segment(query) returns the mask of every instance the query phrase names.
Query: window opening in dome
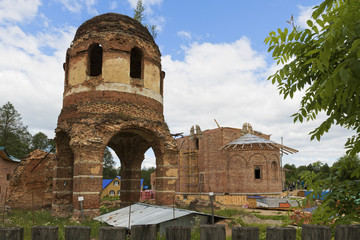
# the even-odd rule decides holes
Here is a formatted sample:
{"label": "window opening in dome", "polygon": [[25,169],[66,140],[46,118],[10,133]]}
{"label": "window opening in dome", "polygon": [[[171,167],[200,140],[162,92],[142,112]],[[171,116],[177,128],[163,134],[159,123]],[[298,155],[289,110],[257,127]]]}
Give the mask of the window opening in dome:
{"label": "window opening in dome", "polygon": [[131,49],[130,64],[130,77],[133,78],[142,78],[142,70],[143,54],[141,50],[139,48],[135,47]]}
{"label": "window opening in dome", "polygon": [[103,53],[102,46],[99,44],[94,44],[89,47],[89,76],[98,76],[102,74],[102,65]]}

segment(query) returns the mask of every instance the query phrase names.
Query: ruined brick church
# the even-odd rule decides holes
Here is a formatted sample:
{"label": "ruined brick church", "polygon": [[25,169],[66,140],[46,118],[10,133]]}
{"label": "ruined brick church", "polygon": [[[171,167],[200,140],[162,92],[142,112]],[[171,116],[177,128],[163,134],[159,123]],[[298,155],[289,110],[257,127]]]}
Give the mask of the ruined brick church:
{"label": "ruined brick church", "polygon": [[121,176],[122,180],[121,199],[123,207],[138,201],[140,196],[139,188],[141,179],[140,174],[141,163],[144,159],[144,153],[151,147],[156,157],[157,188],[156,204],[172,204],[177,176],[177,163],[178,149],[164,121],[163,110],[163,83],[165,75],[161,67],[161,55],[159,49],[149,31],[137,21],[127,16],[113,13],[109,13],[92,18],[84,23],[79,27],[71,44],[67,51],[64,65],[65,75],[62,111],[59,116],[55,139],[57,146],[55,173],[53,181],[53,193],[52,210],[54,215],[69,215],[80,216],[81,204],[85,215],[92,216],[99,214],[100,200],[100,193],[102,188],[103,160],[104,151],[107,145],[114,150],[121,162]]}
{"label": "ruined brick church", "polygon": [[181,200],[188,199],[193,200],[195,196],[208,195],[209,191],[218,196],[216,200],[225,204],[246,205],[247,201],[246,197],[250,195],[279,195],[282,191],[283,177],[281,163],[281,158],[282,154],[291,154],[298,151],[270,140],[270,136],[254,130],[249,123],[245,123],[241,129],[226,127],[221,127],[214,129],[202,131],[198,125],[190,129],[190,135],[176,139],[180,153],[178,162],[179,170],[176,194]]}

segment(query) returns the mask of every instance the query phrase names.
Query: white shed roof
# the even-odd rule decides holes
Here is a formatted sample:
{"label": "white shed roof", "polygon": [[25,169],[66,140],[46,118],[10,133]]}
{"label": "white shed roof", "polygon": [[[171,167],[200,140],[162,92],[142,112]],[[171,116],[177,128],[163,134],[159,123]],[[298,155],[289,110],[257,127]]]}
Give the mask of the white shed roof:
{"label": "white shed roof", "polygon": [[[132,225],[146,225],[157,224],[172,220],[172,219],[181,217],[192,214],[198,214],[202,215],[211,216],[211,215],[188,210],[148,204],[142,203],[137,203],[130,206],[122,208],[117,210],[100,216],[93,219],[98,221],[105,222],[111,226],[120,227],[124,227],[131,228]],[[130,220],[130,227],[129,224],[129,213],[131,207]],[[220,218],[217,215],[216,218]]]}

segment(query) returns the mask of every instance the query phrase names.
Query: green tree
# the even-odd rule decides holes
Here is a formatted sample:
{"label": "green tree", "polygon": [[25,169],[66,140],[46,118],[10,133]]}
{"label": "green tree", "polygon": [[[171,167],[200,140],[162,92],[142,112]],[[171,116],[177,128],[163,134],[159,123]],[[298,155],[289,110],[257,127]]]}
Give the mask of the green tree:
{"label": "green tree", "polygon": [[[307,21],[308,28],[304,29],[296,28],[291,19],[292,29],[278,29],[276,34],[273,30],[265,40],[269,47],[268,51],[272,53],[273,59],[277,60],[277,64],[283,64],[282,68],[268,78],[273,84],[277,84],[280,95],[292,98],[296,92],[304,92],[298,112],[292,115],[295,121],[301,122],[315,120],[320,112],[324,112],[327,117],[317,128],[310,132],[312,141],[315,137],[318,141],[334,125],[338,125],[356,132],[346,142],[347,153],[354,158],[356,153],[360,152],[360,80],[360,0],[325,0],[313,9],[312,19]],[[303,176],[307,183],[313,190],[313,195],[317,196],[325,189],[330,189],[330,193],[326,195],[323,203],[314,214],[315,223],[328,223],[332,217],[336,217],[336,223],[348,223],[352,221],[359,221],[358,209],[360,204],[355,198],[359,199],[359,188],[360,166],[355,164],[348,164],[348,161],[340,162],[336,173],[343,172],[351,173],[350,177],[342,181],[339,175],[330,170],[329,176],[321,180],[320,175],[313,172],[307,171]],[[312,201],[311,195],[306,199]]]}
{"label": "green tree", "polygon": [[280,94],[287,98],[293,98],[295,93],[305,90],[305,94],[302,98],[299,111],[293,115],[294,121],[302,122],[316,119],[320,112],[325,112],[327,119],[311,132],[311,139],[319,139],[335,124],[355,131],[355,133],[345,144],[349,154],[354,155],[360,151],[360,75],[360,0],[325,0],[320,5],[315,7],[312,16],[312,20],[307,21],[308,28],[302,29],[296,28],[272,31],[265,40],[269,47],[268,51],[272,53],[273,59],[277,60],[277,64],[283,64],[282,68],[269,78],[273,84],[277,84]]}
{"label": "green tree", "polygon": [[54,152],[55,150],[55,142],[53,139],[49,139],[47,135],[41,132],[39,132],[32,137],[31,149],[34,150],[39,149],[45,151],[49,151]]}
{"label": "green tree", "polygon": [[144,12],[145,10],[142,0],[138,0],[136,7],[134,10],[134,14],[133,18],[138,21],[146,27],[149,31],[155,40],[155,37],[156,39],[158,33],[157,26],[155,25],[149,25],[144,23],[146,18],[146,16]]}
{"label": "green tree", "polygon": [[21,116],[10,102],[5,103],[0,109],[0,146],[5,147],[9,153],[15,157],[20,158],[24,156],[30,152],[31,134],[27,131],[27,126],[23,125]]}
{"label": "green tree", "polygon": [[155,172],[155,168],[153,167],[149,167],[151,168],[145,168],[141,169],[141,177],[143,180],[143,184],[144,186],[148,186],[150,190],[151,186],[151,177],[150,177],[153,172]]}
{"label": "green tree", "polygon": [[[304,202],[305,205],[308,201],[312,202],[321,195],[325,198],[322,203],[313,213],[312,219],[314,224],[349,224],[360,221],[360,216],[358,213],[360,206],[360,183],[359,179],[360,175],[360,160],[357,155],[353,156],[346,155],[334,163],[326,177],[324,177],[323,173],[317,173],[313,171],[306,171],[302,176],[306,183],[313,192],[309,195]],[[317,166],[321,166],[323,164],[318,163]],[[327,192],[324,197],[323,192]]]}
{"label": "green tree", "polygon": [[115,162],[111,153],[108,148],[109,147],[106,147],[104,152],[103,163],[103,179],[111,179],[115,178],[118,174],[118,172],[116,168],[115,167]]}

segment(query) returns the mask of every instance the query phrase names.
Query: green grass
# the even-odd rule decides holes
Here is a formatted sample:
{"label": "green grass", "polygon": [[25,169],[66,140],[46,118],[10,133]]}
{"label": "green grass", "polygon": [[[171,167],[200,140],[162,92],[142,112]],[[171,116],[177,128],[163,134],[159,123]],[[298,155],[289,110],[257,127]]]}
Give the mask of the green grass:
{"label": "green grass", "polygon": [[100,226],[105,226],[107,225],[91,219],[87,219],[82,222],[77,222],[73,221],[69,218],[56,218],[52,216],[50,210],[30,211],[13,209],[10,215],[5,215],[5,222],[3,223],[1,218],[0,227],[24,227],[24,240],[31,240],[31,226],[58,226],[59,240],[63,240],[65,234],[64,230],[65,226],[76,225],[88,226],[91,227],[91,238],[98,238],[98,230]]}
{"label": "green grass", "polygon": [[214,215],[222,216],[224,217],[228,217],[230,218],[234,216],[246,214],[244,210],[240,209],[223,209],[219,210],[216,210],[214,213]]}
{"label": "green grass", "polygon": [[265,220],[278,220],[285,221],[289,220],[289,217],[286,215],[268,215],[252,214],[255,216],[260,219]]}
{"label": "green grass", "polygon": [[101,197],[100,201],[116,201],[121,199],[117,196],[113,197],[106,196],[102,198]]}

